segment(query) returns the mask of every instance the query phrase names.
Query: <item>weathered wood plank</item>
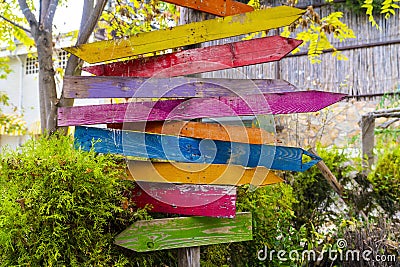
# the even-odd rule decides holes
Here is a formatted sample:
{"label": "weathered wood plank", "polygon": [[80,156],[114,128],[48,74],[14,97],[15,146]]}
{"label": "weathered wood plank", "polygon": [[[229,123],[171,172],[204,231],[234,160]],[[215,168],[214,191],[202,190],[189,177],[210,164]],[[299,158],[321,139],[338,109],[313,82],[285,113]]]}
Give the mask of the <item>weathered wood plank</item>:
{"label": "weathered wood plank", "polygon": [[[90,150],[93,146],[94,151],[101,153],[108,153],[121,154],[127,156],[174,161],[189,163],[204,163],[241,165],[245,167],[253,167],[262,166],[268,168],[277,170],[302,171],[306,170],[322,159],[300,148],[290,147],[251,144],[208,140],[138,132],[77,126],[75,129],[75,138],[77,146],[85,150]],[[303,164],[303,155],[311,156],[312,160]],[[93,144],[93,140],[100,140],[100,141]]]}
{"label": "weathered wood plank", "polygon": [[[323,160],[322,160],[316,164],[316,167],[319,169],[326,180],[332,188],[339,196],[343,196],[344,187],[340,184],[335,176],[330,170]],[[312,148],[311,148],[307,150],[315,155],[318,155],[316,150]]]}
{"label": "weathered wood plank", "polygon": [[130,192],[131,200],[138,208],[143,208],[147,205],[151,205],[151,212],[167,213],[174,214],[211,217],[228,218],[234,218],[236,213],[236,186],[207,185],[185,184],[160,183],[146,182],[138,182],[138,185]]}
{"label": "weathered wood plank", "polygon": [[295,91],[298,89],[291,84],[283,80],[265,79],[256,79],[252,80],[246,79],[231,79],[184,77],[166,78],[151,78],[113,77],[99,77],[77,76],[65,76],[63,83],[63,89],[66,97],[75,98],[129,98],[133,97],[144,98],[156,98],[160,97],[164,98],[171,97],[175,98],[180,97],[209,97],[236,96],[269,93],[278,93]]}
{"label": "weathered wood plank", "polygon": [[207,13],[222,17],[234,15],[252,11],[254,10],[252,7],[246,4],[235,1],[229,0],[211,0],[207,1],[201,0],[162,0],[165,2],[197,10]]}
{"label": "weathered wood plank", "polygon": [[284,114],[310,112],[315,112],[323,108],[339,101],[346,95],[342,94],[314,91],[302,91],[296,92],[277,93],[260,95],[247,95],[239,97],[197,98],[187,99],[167,100],[155,102],[135,102],[120,104],[111,104],[87,106],[67,107],[58,108],[58,126],[86,125],[109,123],[120,123],[146,121],[179,120],[202,118],[213,118],[235,116],[243,116],[269,114]]}
{"label": "weathered wood plank", "polygon": [[128,163],[128,179],[140,182],[176,183],[195,184],[226,185],[231,185],[240,186],[246,184],[251,184],[255,186],[263,186],[283,182],[283,180],[272,171],[264,167],[250,168],[245,168],[239,165],[209,164],[184,163],[176,162],[172,163],[164,162],[136,161],[129,160]]}
{"label": "weathered wood plank", "polygon": [[277,142],[274,134],[258,128],[250,128],[243,126],[223,125],[216,123],[188,122],[189,121],[155,121],[151,122],[146,122],[118,124],[114,124],[108,128],[139,131],[143,131],[153,133],[172,135],[190,137],[204,139],[208,139],[224,141],[249,143],[252,144],[273,144]]}
{"label": "weathered wood plank", "polygon": [[120,76],[143,77],[169,77],[180,76],[226,69],[277,61],[281,59],[302,43],[302,41],[294,39],[276,36],[267,37],[201,48],[190,49],[168,54],[150,57],[141,58],[125,61],[86,67],[83,70],[98,76]]}
{"label": "weathered wood plank", "polygon": [[148,221],[140,221],[136,222],[116,237],[115,244],[139,252],[154,251],[158,250],[207,245],[223,243],[238,242],[252,240],[252,218],[251,213],[237,213],[235,219],[221,218],[197,217],[187,217],[160,219]]}
{"label": "weathered wood plank", "polygon": [[286,6],[281,6],[270,8],[241,14],[182,25],[167,29],[137,34],[133,36],[116,40],[101,41],[63,49],[90,63],[94,63],[139,55],[203,42],[254,32],[266,30],[285,26],[289,25],[299,18],[306,11]]}

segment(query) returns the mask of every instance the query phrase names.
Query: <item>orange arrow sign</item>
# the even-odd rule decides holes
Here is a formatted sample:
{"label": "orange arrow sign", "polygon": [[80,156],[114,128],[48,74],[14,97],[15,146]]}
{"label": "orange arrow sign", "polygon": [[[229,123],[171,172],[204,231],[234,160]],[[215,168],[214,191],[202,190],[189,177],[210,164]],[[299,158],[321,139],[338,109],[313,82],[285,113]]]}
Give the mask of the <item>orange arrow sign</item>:
{"label": "orange arrow sign", "polygon": [[227,16],[239,14],[255,10],[251,6],[238,2],[230,0],[163,0],[166,2],[177,5],[193,9],[212,14],[218,16]]}

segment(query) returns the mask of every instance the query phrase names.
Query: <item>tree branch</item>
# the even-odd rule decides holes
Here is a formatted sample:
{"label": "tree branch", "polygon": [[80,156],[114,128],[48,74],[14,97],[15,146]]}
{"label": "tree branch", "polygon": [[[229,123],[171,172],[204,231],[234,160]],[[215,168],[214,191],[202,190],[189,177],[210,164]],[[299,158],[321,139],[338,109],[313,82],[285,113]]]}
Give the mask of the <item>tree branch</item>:
{"label": "tree branch", "polygon": [[[94,29],[107,1],[108,0],[98,0],[94,8],[94,0],[85,0],[83,10],[81,22],[79,32],[78,39],[75,45],[83,44],[87,42]],[[81,60],[74,55],[70,55],[65,72],[65,75],[80,75],[82,62]],[[63,102],[63,94],[60,101]]]}
{"label": "tree branch", "polygon": [[[78,39],[76,43],[77,45],[82,44],[87,42],[95,27],[108,0],[97,0],[96,6],[93,9],[94,0],[85,0],[83,13],[82,14],[82,19],[79,31]],[[80,75],[83,63],[84,62],[74,55],[70,55],[67,64],[65,71],[65,75]],[[62,107],[68,106],[73,106],[74,100],[75,99],[65,98],[63,89],[58,105]],[[67,127],[61,127],[61,128],[66,135],[67,132]],[[92,12],[89,11],[92,10]]]}
{"label": "tree branch", "polygon": [[[38,22],[37,22],[36,18],[28,6],[26,0],[18,0],[19,5],[21,10],[28,22],[31,28],[31,31],[38,26]],[[34,34],[33,31],[32,34]]]}
{"label": "tree branch", "polygon": [[81,19],[80,25],[79,29],[82,30],[84,27],[88,19],[89,18],[94,7],[94,0],[85,0],[83,5],[83,9]]}
{"label": "tree branch", "polygon": [[79,34],[78,39],[76,44],[78,45],[83,44],[87,42],[95,27],[102,13],[107,2],[107,0],[98,0],[86,23],[85,23],[83,28],[81,28]]}
{"label": "tree branch", "polygon": [[39,3],[39,25],[42,25],[43,22],[47,12],[49,4],[49,0],[40,0]]}
{"label": "tree branch", "polygon": [[28,29],[10,20],[2,15],[0,15],[0,19],[1,18],[7,22],[20,29],[26,32],[30,33],[32,32]]}
{"label": "tree branch", "polygon": [[47,29],[52,30],[52,26],[54,17],[58,4],[59,1],[57,0],[51,0],[48,7],[45,18],[44,19],[43,25],[45,29]]}

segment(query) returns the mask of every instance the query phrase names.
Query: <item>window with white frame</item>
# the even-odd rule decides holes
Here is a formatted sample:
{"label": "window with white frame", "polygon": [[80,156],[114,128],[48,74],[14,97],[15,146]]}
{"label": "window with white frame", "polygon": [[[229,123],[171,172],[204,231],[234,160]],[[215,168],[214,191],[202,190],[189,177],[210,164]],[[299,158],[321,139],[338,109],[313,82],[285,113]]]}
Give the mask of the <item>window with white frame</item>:
{"label": "window with white frame", "polygon": [[67,64],[68,58],[68,52],[64,51],[65,50],[61,50],[56,52],[57,54],[57,58],[55,60],[55,68],[61,68],[65,70]]}
{"label": "window with white frame", "polygon": [[30,74],[35,74],[39,72],[39,66],[38,57],[34,57],[28,56],[26,60],[25,69],[25,74],[29,75]]}

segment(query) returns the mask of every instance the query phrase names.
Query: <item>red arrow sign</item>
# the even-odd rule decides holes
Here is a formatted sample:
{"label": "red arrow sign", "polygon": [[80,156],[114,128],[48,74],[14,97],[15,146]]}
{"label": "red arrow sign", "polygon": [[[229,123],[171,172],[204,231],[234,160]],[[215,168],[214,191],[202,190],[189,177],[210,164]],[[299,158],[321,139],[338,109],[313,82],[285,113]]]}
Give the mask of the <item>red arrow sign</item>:
{"label": "red arrow sign", "polygon": [[150,211],[155,212],[188,215],[206,216],[211,217],[230,218],[234,218],[236,213],[236,186],[206,185],[182,184],[142,182],[138,182],[139,186],[136,186],[131,193],[131,199],[137,207],[143,208],[148,204],[152,206]]}
{"label": "red arrow sign", "polygon": [[244,66],[263,63],[279,60],[285,56],[302,43],[302,41],[278,36],[268,37],[238,42],[222,45],[218,45],[209,47],[186,50],[174,53],[151,57],[143,58],[108,64],[92,66],[84,68],[84,70],[98,76],[120,76],[143,77],[170,77],[200,73]]}

